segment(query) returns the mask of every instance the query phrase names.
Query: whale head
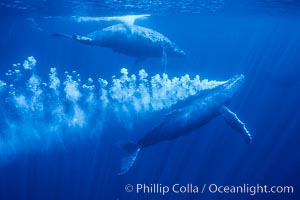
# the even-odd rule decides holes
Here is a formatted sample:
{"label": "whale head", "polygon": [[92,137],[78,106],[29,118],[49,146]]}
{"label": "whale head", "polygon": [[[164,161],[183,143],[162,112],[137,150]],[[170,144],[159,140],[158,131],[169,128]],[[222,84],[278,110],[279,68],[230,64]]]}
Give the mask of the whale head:
{"label": "whale head", "polygon": [[243,74],[239,74],[241,75],[236,75],[231,78],[225,82],[224,86],[223,84],[224,89],[233,94],[243,83],[244,82],[244,78],[245,78]]}
{"label": "whale head", "polygon": [[241,75],[236,75],[231,78],[225,82],[222,86],[222,90],[221,93],[223,93],[226,103],[227,101],[228,103],[234,94],[241,86],[244,82],[244,78],[245,78],[243,74],[239,74]]}
{"label": "whale head", "polygon": [[220,105],[227,105],[236,91],[238,90],[243,83],[244,81],[244,75],[240,74],[242,75],[236,75],[229,79],[223,84],[217,87],[212,94],[216,103]]}

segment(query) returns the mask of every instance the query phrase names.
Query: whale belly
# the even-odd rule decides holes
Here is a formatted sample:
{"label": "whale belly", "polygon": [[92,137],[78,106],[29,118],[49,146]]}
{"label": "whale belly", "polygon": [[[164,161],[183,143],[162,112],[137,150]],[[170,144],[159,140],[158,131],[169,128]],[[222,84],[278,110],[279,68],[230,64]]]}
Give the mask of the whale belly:
{"label": "whale belly", "polygon": [[154,43],[149,40],[149,39],[145,38],[141,38],[134,36],[131,37],[129,36],[126,37],[118,37],[118,39],[114,38],[115,39],[110,42],[109,42],[107,46],[111,48],[113,51],[127,55],[137,57],[159,57],[162,55],[162,51],[163,51],[161,43],[156,42]]}
{"label": "whale belly", "polygon": [[129,27],[123,24],[119,24],[107,28],[102,30],[101,37],[99,37],[99,32],[92,37],[96,40],[94,42],[98,44],[101,39],[101,46],[110,48],[114,51],[120,53],[130,56],[139,57],[161,57],[165,47],[166,49],[170,48],[170,41],[165,37],[161,34],[157,32],[150,29],[134,25]]}
{"label": "whale belly", "polygon": [[210,105],[205,102],[201,102],[200,104],[193,104],[174,112],[171,116],[167,116],[163,122],[158,126],[156,127],[149,133],[139,141],[141,147],[146,147],[160,142],[165,141],[173,140],[181,136],[188,134],[204,125],[219,114],[217,107]]}

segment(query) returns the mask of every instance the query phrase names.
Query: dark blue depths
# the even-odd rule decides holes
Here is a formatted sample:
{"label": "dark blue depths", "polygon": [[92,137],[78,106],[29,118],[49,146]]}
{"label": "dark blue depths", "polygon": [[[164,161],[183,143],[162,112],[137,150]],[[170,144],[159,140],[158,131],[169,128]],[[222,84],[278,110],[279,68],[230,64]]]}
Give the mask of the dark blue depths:
{"label": "dark blue depths", "polygon": [[[30,152],[13,154],[9,161],[2,161],[0,168],[0,199],[219,199],[298,199],[300,159],[299,155],[300,87],[300,29],[299,25],[300,16],[295,14],[240,13],[236,14],[226,13],[197,15],[190,14],[167,15],[154,15],[147,19],[140,21],[139,25],[148,27],[163,33],[187,52],[186,58],[169,58],[167,72],[170,77],[188,74],[192,76],[199,74],[201,78],[225,80],[236,74],[244,74],[246,78],[244,85],[234,96],[229,106],[246,124],[253,136],[253,144],[248,144],[219,117],[197,131],[173,141],[161,143],[142,150],[130,172],[121,176],[117,175],[123,153],[118,144],[128,140],[137,140],[159,123],[163,116],[162,112],[154,113],[146,119],[133,118],[136,122],[115,123],[115,117],[107,116],[105,129],[91,137],[75,139],[42,151],[35,150]],[[103,28],[111,24],[107,21],[100,24],[78,23],[71,21],[65,17],[53,18],[34,17],[15,14],[10,10],[8,15],[2,15],[0,19],[1,32],[0,42],[1,48],[0,63],[1,69],[0,80],[5,79],[5,73],[13,63],[21,61],[32,55],[37,59],[36,73],[47,79],[50,67],[55,66],[59,74],[74,70],[79,71],[84,81],[89,77],[111,79],[111,75],[118,74],[121,67],[128,67],[130,73],[138,73],[133,67],[134,59],[118,54],[103,48],[85,46],[70,40],[59,40],[48,35],[55,32],[74,34],[86,34],[98,28]],[[207,191],[203,194],[179,194],[169,193],[164,196],[160,194],[145,194],[127,193],[124,189],[126,184],[159,184],[171,186],[176,183],[183,185],[192,184],[201,187],[205,184],[229,185],[293,185],[295,194],[259,194],[255,196],[231,194],[211,194]],[[151,76],[161,72],[160,59],[148,59],[142,65]],[[83,135],[89,133],[89,128],[73,130]],[[135,125],[130,128],[123,127],[130,123]],[[97,124],[97,118],[92,122]]]}

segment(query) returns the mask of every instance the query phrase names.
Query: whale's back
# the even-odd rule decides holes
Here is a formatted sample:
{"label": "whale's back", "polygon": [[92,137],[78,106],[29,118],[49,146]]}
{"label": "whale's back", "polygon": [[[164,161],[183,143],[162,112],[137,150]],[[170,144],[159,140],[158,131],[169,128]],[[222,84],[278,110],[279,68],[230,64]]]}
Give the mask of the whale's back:
{"label": "whale's back", "polygon": [[100,45],[98,46],[108,47],[117,52],[136,57],[161,57],[164,51],[166,51],[167,55],[184,55],[184,52],[181,50],[165,36],[151,29],[135,25],[117,24],[91,33],[85,36],[92,39],[94,45]]}

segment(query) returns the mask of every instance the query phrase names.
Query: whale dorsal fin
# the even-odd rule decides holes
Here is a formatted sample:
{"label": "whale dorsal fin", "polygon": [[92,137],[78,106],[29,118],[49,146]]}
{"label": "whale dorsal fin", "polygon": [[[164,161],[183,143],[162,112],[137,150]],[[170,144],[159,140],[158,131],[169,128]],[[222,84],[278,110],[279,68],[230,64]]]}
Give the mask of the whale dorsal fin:
{"label": "whale dorsal fin", "polygon": [[78,22],[84,22],[101,21],[118,21],[130,26],[134,24],[137,19],[145,18],[150,16],[150,14],[143,14],[139,15],[128,15],[120,16],[102,17],[90,17],[86,16],[84,17],[80,17],[74,16],[73,18]]}
{"label": "whale dorsal fin", "polygon": [[237,115],[226,107],[224,105],[221,110],[222,115],[224,118],[227,124],[237,131],[240,135],[241,134],[243,138],[248,142],[246,143],[251,143],[252,139],[252,137],[250,133],[247,129],[245,125],[237,116]]}

